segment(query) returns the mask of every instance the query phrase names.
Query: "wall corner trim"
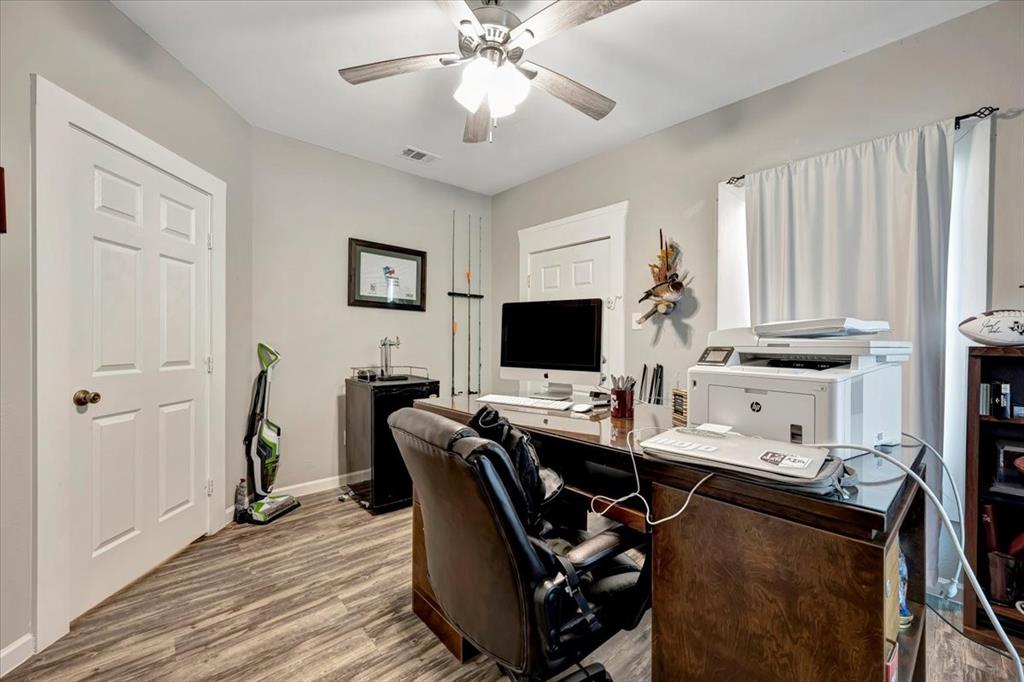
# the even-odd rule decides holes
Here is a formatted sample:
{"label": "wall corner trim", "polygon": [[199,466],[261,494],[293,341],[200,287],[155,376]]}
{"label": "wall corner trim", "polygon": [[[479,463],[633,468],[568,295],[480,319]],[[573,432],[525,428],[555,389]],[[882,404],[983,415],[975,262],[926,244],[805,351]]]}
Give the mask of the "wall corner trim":
{"label": "wall corner trim", "polygon": [[0,676],[6,675],[30,658],[35,653],[35,636],[31,633],[25,633],[0,651]]}

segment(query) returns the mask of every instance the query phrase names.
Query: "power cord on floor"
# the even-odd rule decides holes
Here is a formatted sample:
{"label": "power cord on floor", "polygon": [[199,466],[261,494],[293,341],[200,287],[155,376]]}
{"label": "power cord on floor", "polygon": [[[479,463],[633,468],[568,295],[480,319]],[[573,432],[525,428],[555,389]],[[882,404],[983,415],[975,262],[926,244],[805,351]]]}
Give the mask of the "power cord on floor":
{"label": "power cord on floor", "polygon": [[[645,519],[649,525],[654,526],[676,518],[686,510],[696,490],[709,479],[713,477],[714,473],[709,473],[697,482],[689,492],[682,506],[674,513],[664,518],[655,520],[648,502],[642,495],[633,442],[634,436],[637,432],[648,431],[657,431],[664,432],[670,430],[659,427],[644,427],[628,432],[626,438],[627,447],[630,454],[636,485],[636,490],[622,497],[616,499],[601,495],[595,495],[591,500],[591,512],[603,516],[614,507],[634,497],[638,498],[645,508]],[[600,500],[608,504],[601,512],[596,509],[595,503]]]}
{"label": "power cord on floor", "polygon": [[1024,668],[1020,657],[995,614],[968,561],[951,521],[940,500],[922,478],[908,466],[898,459],[877,449],[860,445],[840,443],[828,443],[824,444],[813,444],[809,446],[830,449],[852,449],[866,452],[891,463],[902,470],[917,483],[936,509],[951,538],[963,570],[987,616],[1013,662],[1018,682],[1024,682]]}

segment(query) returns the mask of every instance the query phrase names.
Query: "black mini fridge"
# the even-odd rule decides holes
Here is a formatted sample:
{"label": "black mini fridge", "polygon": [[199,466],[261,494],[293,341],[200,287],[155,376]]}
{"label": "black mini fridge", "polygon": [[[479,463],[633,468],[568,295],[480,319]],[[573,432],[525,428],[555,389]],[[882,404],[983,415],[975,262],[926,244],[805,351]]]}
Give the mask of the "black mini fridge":
{"label": "black mini fridge", "polygon": [[412,483],[387,423],[388,417],[395,411],[403,407],[411,407],[415,399],[439,395],[439,382],[423,377],[409,376],[404,379],[393,381],[382,380],[366,381],[352,378],[346,379],[346,467],[351,470],[356,462],[369,467],[370,475],[369,480],[349,484],[346,492],[366,509],[375,514],[410,506],[412,497]]}

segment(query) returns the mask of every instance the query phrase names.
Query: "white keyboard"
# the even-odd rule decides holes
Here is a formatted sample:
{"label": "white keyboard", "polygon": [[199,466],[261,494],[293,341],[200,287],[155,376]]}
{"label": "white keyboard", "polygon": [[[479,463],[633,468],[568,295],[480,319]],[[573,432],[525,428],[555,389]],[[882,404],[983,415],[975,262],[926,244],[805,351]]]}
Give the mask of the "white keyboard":
{"label": "white keyboard", "polygon": [[573,406],[573,402],[569,400],[561,401],[515,396],[489,394],[476,399],[480,402],[496,405],[505,405],[517,407],[524,407],[563,411],[569,410]]}

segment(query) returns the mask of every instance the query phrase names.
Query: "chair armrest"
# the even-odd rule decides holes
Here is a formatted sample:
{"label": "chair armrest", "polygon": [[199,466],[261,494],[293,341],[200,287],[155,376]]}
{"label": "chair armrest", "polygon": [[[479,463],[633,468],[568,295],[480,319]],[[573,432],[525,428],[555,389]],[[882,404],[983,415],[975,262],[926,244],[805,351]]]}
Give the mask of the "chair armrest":
{"label": "chair armrest", "polygon": [[648,541],[647,535],[624,526],[619,526],[594,535],[575,546],[565,556],[578,572],[585,572],[591,570],[608,559],[619,555],[628,550],[645,545]]}

